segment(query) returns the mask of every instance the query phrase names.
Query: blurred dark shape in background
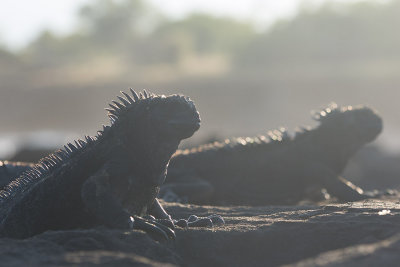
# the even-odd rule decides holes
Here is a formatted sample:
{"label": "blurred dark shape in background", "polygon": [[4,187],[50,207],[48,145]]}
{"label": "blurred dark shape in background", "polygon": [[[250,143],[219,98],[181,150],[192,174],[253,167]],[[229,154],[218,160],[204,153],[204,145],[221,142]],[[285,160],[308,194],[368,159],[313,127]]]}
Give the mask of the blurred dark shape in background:
{"label": "blurred dark shape in background", "polygon": [[[335,100],[339,105],[356,104],[368,104],[380,111],[385,123],[385,129],[378,143],[395,151],[400,147],[399,135],[400,91],[400,36],[397,31],[400,20],[400,1],[365,1],[357,3],[329,2],[319,7],[307,5],[300,6],[297,15],[289,19],[281,19],[264,32],[257,31],[251,22],[238,21],[231,17],[217,17],[209,14],[195,13],[180,19],[172,19],[144,0],[96,0],[81,8],[77,17],[79,24],[73,33],[61,36],[49,31],[44,31],[34,40],[24,48],[15,52],[0,50],[0,103],[1,125],[0,138],[27,132],[47,130],[76,132],[81,136],[95,133],[103,123],[107,123],[104,107],[121,90],[146,88],[153,92],[166,94],[183,93],[193,98],[202,116],[201,130],[184,146],[190,146],[208,138],[245,135],[250,136],[264,133],[268,130],[284,126],[292,130],[297,126],[313,124],[309,112]],[[0,144],[0,158],[12,157],[3,152]]]}

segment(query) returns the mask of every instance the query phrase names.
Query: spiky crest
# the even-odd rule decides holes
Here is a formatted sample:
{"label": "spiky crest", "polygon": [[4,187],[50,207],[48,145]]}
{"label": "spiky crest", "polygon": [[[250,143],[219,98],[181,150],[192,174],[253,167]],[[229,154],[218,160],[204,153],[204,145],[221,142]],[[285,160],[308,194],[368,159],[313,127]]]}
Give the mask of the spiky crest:
{"label": "spiky crest", "polygon": [[141,100],[150,99],[154,97],[154,94],[150,93],[143,89],[143,93],[139,93],[139,95],[131,88],[130,87],[130,91],[132,95],[132,96],[122,91],[121,92],[122,96],[117,96],[117,98],[121,101],[119,102],[115,100],[112,101],[113,104],[109,104],[110,108],[105,108],[108,112],[108,117],[110,118],[111,124],[113,124],[120,118],[122,114],[126,113],[129,110],[137,105],[137,103],[141,101]]}
{"label": "spiky crest", "polygon": [[346,110],[344,109],[350,108],[348,107],[338,107],[338,105],[334,102],[332,102],[325,108],[317,112],[315,111],[312,112],[312,118],[317,121],[321,123],[323,123],[336,115]]}
{"label": "spiky crest", "polygon": [[71,143],[67,143],[64,147],[64,149],[60,149],[49,155],[43,158],[33,167],[29,170],[25,172],[18,178],[3,188],[3,190],[0,190],[0,202],[5,201],[5,200],[23,190],[30,185],[45,175],[49,174],[50,172],[59,167],[73,156],[78,153],[82,152],[88,145],[92,145],[97,138],[89,137],[87,135],[86,141],[78,139],[74,141],[75,145]]}
{"label": "spiky crest", "polygon": [[285,128],[282,127],[272,131],[268,131],[266,135],[261,135],[253,137],[241,137],[226,139],[220,142],[216,141],[212,143],[205,144],[189,149],[182,150],[178,150],[175,154],[175,156],[182,155],[194,154],[203,152],[208,151],[208,152],[222,150],[237,150],[246,149],[255,147],[259,147],[259,145],[266,145],[277,144],[291,140],[290,136]]}

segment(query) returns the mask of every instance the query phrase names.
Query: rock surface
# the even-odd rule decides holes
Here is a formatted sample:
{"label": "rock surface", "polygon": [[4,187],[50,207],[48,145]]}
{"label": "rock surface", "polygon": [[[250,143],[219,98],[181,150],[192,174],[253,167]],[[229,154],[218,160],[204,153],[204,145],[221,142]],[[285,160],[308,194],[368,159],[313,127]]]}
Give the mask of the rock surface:
{"label": "rock surface", "polygon": [[342,249],[326,252],[316,257],[304,260],[297,263],[285,266],[299,267],[318,266],[380,266],[399,266],[400,239],[400,235],[394,235],[396,236],[375,243],[358,245]]}
{"label": "rock surface", "polygon": [[169,266],[173,265],[184,266],[362,266],[368,265],[397,266],[400,259],[400,213],[400,204],[398,196],[392,196],[385,199],[342,204],[291,206],[248,207],[244,206],[224,207],[201,206],[165,203],[165,207],[175,218],[186,217],[192,214],[206,215],[219,214],[225,218],[226,225],[208,229],[204,228],[190,229],[178,229],[176,242],[162,244],[154,241],[140,231],[121,231],[102,228],[86,230],[50,231],[26,240],[0,239],[0,266],[75,266]]}

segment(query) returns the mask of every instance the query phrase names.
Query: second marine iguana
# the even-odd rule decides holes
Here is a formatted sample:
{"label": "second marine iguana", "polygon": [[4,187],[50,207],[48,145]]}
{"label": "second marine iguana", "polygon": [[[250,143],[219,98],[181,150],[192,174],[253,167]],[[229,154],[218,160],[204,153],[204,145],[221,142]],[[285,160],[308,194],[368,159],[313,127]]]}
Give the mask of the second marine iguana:
{"label": "second marine iguana", "polygon": [[365,106],[356,106],[338,107],[334,104],[316,114],[315,119],[320,123],[315,129],[304,129],[293,137],[289,137],[285,131],[281,130],[270,131],[267,136],[228,139],[223,142],[216,142],[190,149],[178,151],[171,159],[167,178],[159,197],[173,201],[186,199],[189,203],[202,204],[225,205],[258,205],[281,204],[296,204],[322,189],[326,189],[328,193],[341,201],[354,201],[366,198],[361,189],[340,176],[350,158],[359,148],[375,139],[382,129],[382,121],[375,111]]}
{"label": "second marine iguana", "polygon": [[[132,96],[123,92],[124,97],[119,96],[120,102],[114,100],[108,111],[112,126],[104,126],[96,137],[90,137],[67,144],[64,148],[42,159],[33,167],[4,187],[0,192],[0,237],[26,238],[48,230],[56,230],[105,225],[112,228],[144,230],[157,240],[174,238],[173,221],[156,199],[160,185],[164,182],[170,157],[176,150],[181,140],[191,136],[200,128],[200,118],[193,102],[188,98],[180,95],[162,96],[149,94],[145,91],[138,95],[131,89]],[[214,220],[221,222],[222,218],[217,216],[198,220],[206,221],[208,225]],[[198,221],[188,223],[196,224]]]}

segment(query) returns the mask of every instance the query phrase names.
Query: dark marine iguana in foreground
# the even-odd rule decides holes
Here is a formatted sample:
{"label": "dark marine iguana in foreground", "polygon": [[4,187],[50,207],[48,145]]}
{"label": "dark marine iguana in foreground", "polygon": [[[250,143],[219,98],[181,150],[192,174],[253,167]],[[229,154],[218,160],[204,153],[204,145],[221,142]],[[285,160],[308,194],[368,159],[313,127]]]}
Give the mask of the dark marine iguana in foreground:
{"label": "dark marine iguana in foreground", "polygon": [[[192,101],[188,98],[177,95],[172,95],[167,97],[144,93],[138,95],[132,90],[132,96],[124,93],[125,98],[118,97],[121,102],[113,101],[108,110],[112,126],[104,126],[95,138],[87,137],[85,141],[79,140],[68,144],[62,149],[40,160],[39,163],[3,188],[0,192],[0,237],[25,238],[49,230],[68,229],[104,225],[113,228],[144,230],[157,240],[174,238],[173,222],[156,198],[160,186],[164,181],[169,160],[171,156],[176,150],[181,140],[190,137],[200,127],[200,117]],[[217,216],[201,219],[192,223],[209,224],[213,221],[221,222],[222,218]],[[186,219],[177,223],[187,224]]]}
{"label": "dark marine iguana in foreground", "polygon": [[382,120],[373,110],[367,107],[345,107],[339,108],[334,104],[320,112],[315,117],[319,122],[319,126],[311,130],[304,130],[291,137],[283,130],[270,131],[267,136],[260,136],[252,138],[236,138],[204,145],[188,150],[179,151],[171,158],[166,183],[161,187],[160,197],[168,201],[182,200],[197,204],[239,205],[296,204],[300,201],[312,197],[314,192],[321,196],[321,190],[326,189],[328,193],[341,201],[353,201],[362,199],[367,197],[360,188],[340,176],[346,165],[349,158],[360,148],[365,144],[375,139],[382,129]]}

